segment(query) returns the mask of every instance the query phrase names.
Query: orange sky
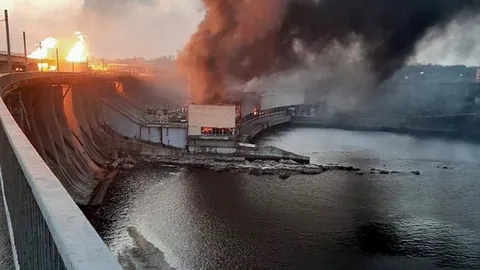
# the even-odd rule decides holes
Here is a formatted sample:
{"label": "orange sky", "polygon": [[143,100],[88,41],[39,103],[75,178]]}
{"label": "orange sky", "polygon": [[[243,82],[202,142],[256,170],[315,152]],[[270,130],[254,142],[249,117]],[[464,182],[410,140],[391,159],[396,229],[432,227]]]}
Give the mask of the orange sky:
{"label": "orange sky", "polygon": [[[49,36],[61,38],[66,37],[71,38],[76,31],[80,31],[88,35],[88,43],[92,55],[109,58],[143,56],[147,58],[151,58],[163,55],[173,55],[183,47],[201,19],[203,14],[200,8],[199,0],[157,0],[157,6],[146,6],[138,4],[133,4],[124,8],[125,12],[111,14],[103,17],[99,13],[83,10],[83,1],[79,0],[0,0],[0,10],[8,9],[9,11],[12,45],[12,52],[23,52],[22,31],[27,31],[27,46],[29,51],[35,50],[35,43]],[[0,26],[0,50],[5,50],[4,28]]]}

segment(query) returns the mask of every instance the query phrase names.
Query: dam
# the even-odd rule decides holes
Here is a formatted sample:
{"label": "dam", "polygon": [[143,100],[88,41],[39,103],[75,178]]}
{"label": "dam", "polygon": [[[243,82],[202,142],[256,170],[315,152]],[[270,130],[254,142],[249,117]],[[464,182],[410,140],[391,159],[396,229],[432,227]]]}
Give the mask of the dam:
{"label": "dam", "polygon": [[[15,119],[40,155],[59,178],[74,200],[80,204],[89,204],[101,201],[102,191],[102,185],[107,184],[114,178],[116,172],[105,167],[115,146],[126,147],[134,147],[143,144],[136,142],[118,144],[128,134],[116,132],[125,130],[125,125],[121,125],[119,121],[126,119],[143,118],[143,111],[135,105],[135,100],[125,98],[121,100],[120,95],[128,96],[128,91],[133,91],[126,85],[135,84],[133,77],[97,76],[85,76],[73,74],[59,74],[54,76],[33,78],[4,89],[3,96],[6,103]],[[129,128],[138,133],[141,129],[138,124],[138,129]],[[155,100],[145,95],[145,100]],[[111,122],[117,124],[112,129]]]}
{"label": "dam", "polygon": [[[182,109],[184,96],[176,91],[159,92],[151,78],[124,74],[71,73],[16,73],[0,77],[3,101],[6,107],[2,113],[3,134],[2,143],[3,156],[1,165],[6,197],[14,224],[21,222],[33,229],[39,223],[47,234],[39,235],[42,239],[47,236],[48,241],[39,240],[32,252],[25,248],[31,240],[19,230],[12,230],[17,243],[17,249],[23,248],[19,256],[21,261],[36,252],[37,256],[46,256],[42,252],[43,243],[53,240],[54,254],[67,260],[72,260],[55,230],[60,227],[65,234],[79,232],[102,250],[109,252],[85,219],[76,205],[100,205],[118,172],[129,165],[118,161],[139,155],[155,156],[163,162],[167,159],[176,164],[182,164],[183,160],[191,158],[191,152],[204,159],[221,153],[239,163],[261,159],[310,161],[309,157],[281,150],[278,145],[254,145],[255,137],[271,127],[292,124],[313,124],[325,127],[336,127],[335,118],[322,118],[317,107],[306,104],[306,97],[298,94],[292,96],[287,93],[274,96],[270,93],[255,95],[248,93],[232,98],[233,104],[227,106],[229,118],[224,127],[211,126],[218,120],[206,118],[197,118],[196,131],[189,132],[190,126]],[[24,189],[39,179],[36,172],[38,168],[53,172],[48,178],[58,180],[56,191],[65,190],[60,197],[70,209],[72,217],[56,211],[55,200],[49,199],[50,204],[36,203],[37,198],[43,198],[37,187]],[[333,165],[318,168],[304,167],[298,172],[304,175],[315,174],[331,170],[345,170],[365,174],[350,166]],[[368,122],[347,116],[347,120],[352,121],[353,126],[336,126],[340,128],[353,128],[364,126]],[[271,166],[266,169],[246,170],[255,175],[269,175],[278,168]],[[72,225],[68,219],[81,221],[86,231]],[[240,111],[240,125],[233,127],[231,120]],[[35,159],[45,165],[30,165],[21,161]],[[377,129],[384,125],[373,122],[370,128]],[[227,165],[222,164],[218,171],[229,170]],[[18,202],[28,197],[29,204],[25,205]],[[14,196],[20,188],[24,197]],[[29,149],[27,158],[21,149]],[[18,148],[17,144],[31,145]],[[228,135],[237,135],[235,141]],[[23,215],[26,210],[32,215]]]}
{"label": "dam", "polygon": [[[132,156],[151,154],[166,157],[181,157],[223,155],[241,160],[270,159],[291,159],[307,164],[310,159],[276,148],[265,148],[259,149],[238,143],[237,136],[247,142],[264,130],[291,121],[287,105],[254,117],[236,115],[241,108],[234,106],[205,106],[191,105],[187,107],[189,114],[188,118],[177,109],[170,110],[164,109],[175,105],[168,96],[159,94],[146,79],[134,75],[55,73],[47,75],[40,73],[34,77],[7,85],[2,92],[3,99],[16,121],[42,158],[60,180],[75,201],[81,205],[100,204],[105,193],[118,171],[117,165],[111,166],[121,155]],[[250,120],[239,123],[237,118],[245,118]],[[204,117],[195,117],[203,113]],[[206,133],[205,127],[211,131]],[[195,126],[199,131],[193,131]]]}
{"label": "dam", "polygon": [[[427,115],[413,119],[397,114],[387,118],[375,117],[377,110],[385,110],[380,98],[369,111],[352,114],[337,114],[332,116],[322,104],[319,94],[272,91],[256,93],[228,92],[228,99],[233,101],[231,106],[185,106],[186,93],[159,90],[157,85],[167,84],[165,77],[156,82],[151,77],[125,74],[74,73],[17,73],[13,75],[19,78],[13,83],[8,82],[9,76],[2,77],[2,97],[13,116],[42,158],[54,172],[77,203],[82,205],[99,204],[118,171],[118,164],[112,165],[122,155],[156,155],[163,157],[191,158],[192,154],[200,156],[225,155],[241,160],[271,159],[276,160],[291,159],[301,163],[309,163],[308,158],[276,148],[257,149],[248,143],[265,130],[278,125],[289,124],[339,128],[348,129],[419,132],[423,129],[427,132],[449,133],[448,125],[435,123],[441,121],[455,121],[460,124],[458,130],[477,125],[478,119],[475,110],[470,113],[457,109],[454,116],[432,118]],[[474,96],[480,84],[463,79],[466,83],[466,92]],[[408,76],[393,78],[391,82],[408,87],[413,75]],[[445,82],[452,82],[443,80],[439,85],[446,87]],[[392,113],[396,108],[390,107]]]}

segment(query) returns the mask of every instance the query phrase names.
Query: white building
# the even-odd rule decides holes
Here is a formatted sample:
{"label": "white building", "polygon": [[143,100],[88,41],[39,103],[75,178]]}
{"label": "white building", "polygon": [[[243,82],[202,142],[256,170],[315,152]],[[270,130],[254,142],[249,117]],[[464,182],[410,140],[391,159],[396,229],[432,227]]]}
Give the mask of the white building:
{"label": "white building", "polygon": [[196,153],[220,153],[225,154],[236,152],[235,141],[237,133],[236,118],[237,111],[235,105],[192,105],[194,104],[188,106],[188,146],[189,152]]}

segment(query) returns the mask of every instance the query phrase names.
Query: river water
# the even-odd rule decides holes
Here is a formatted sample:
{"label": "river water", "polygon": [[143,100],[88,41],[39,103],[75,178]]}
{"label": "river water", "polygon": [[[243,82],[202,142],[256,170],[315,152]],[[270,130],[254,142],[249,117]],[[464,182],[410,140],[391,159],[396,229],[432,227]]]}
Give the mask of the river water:
{"label": "river water", "polygon": [[331,163],[352,165],[369,170],[374,168],[404,172],[420,171],[421,175],[406,173],[384,175],[368,173],[362,176],[354,173],[334,171],[315,176],[297,175],[283,181],[275,176],[257,176],[181,168],[162,168],[139,170],[116,181],[102,208],[86,210],[87,215],[108,245],[121,259],[127,269],[267,269],[480,269],[480,145],[445,139],[421,138],[396,134],[304,128],[292,128],[264,135],[258,143],[262,145],[272,145],[312,157],[312,162],[323,164]]}

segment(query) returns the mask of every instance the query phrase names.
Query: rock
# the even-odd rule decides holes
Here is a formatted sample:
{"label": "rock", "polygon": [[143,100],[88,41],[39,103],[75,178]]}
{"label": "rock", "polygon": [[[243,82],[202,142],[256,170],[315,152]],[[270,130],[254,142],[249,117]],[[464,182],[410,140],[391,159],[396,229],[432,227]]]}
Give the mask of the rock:
{"label": "rock", "polygon": [[109,165],[109,167],[114,169],[120,166],[120,164],[122,164],[124,160],[123,158],[120,158],[116,160]]}
{"label": "rock", "polygon": [[395,174],[399,174],[401,172],[397,171],[393,171],[390,173]]}
{"label": "rock", "polygon": [[357,172],[354,174],[361,176],[365,175],[364,174],[363,172]]}
{"label": "rock", "polygon": [[420,175],[420,172],[418,171],[412,171],[411,173],[416,175]]}
{"label": "rock", "polygon": [[302,174],[309,175],[314,175],[323,173],[323,168],[303,168],[301,171]]}
{"label": "rock", "polygon": [[123,169],[127,169],[125,170],[132,169],[136,166],[132,164],[122,164],[121,167]]}
{"label": "rock", "polygon": [[275,174],[275,170],[272,168],[263,168],[262,170],[262,174],[265,175],[271,175]]}
{"label": "rock", "polygon": [[288,160],[282,159],[279,161],[279,163],[291,165],[298,165],[298,163],[292,160],[286,159]]}
{"label": "rock", "polygon": [[124,158],[123,162],[126,163],[135,165],[137,162],[137,161],[130,157],[126,157],[128,158]]}
{"label": "rock", "polygon": [[444,165],[443,169],[449,169],[449,167],[445,166]]}
{"label": "rock", "polygon": [[249,172],[250,175],[260,176],[263,175],[263,170],[260,168],[251,168]]}
{"label": "rock", "polygon": [[376,169],[374,168],[369,169],[372,171],[376,171]]}
{"label": "rock", "polygon": [[389,172],[384,170],[380,170],[380,174],[384,175],[389,174]]}
{"label": "rock", "polygon": [[117,160],[119,157],[118,152],[113,152],[112,154],[111,152],[110,158],[113,160]]}
{"label": "rock", "polygon": [[279,178],[281,179],[285,179],[283,180],[290,178],[291,176],[291,174],[286,172],[283,172],[279,174]]}
{"label": "rock", "polygon": [[222,164],[216,164],[218,165],[214,165],[210,167],[210,169],[216,172],[223,172],[227,170],[227,166]]}

